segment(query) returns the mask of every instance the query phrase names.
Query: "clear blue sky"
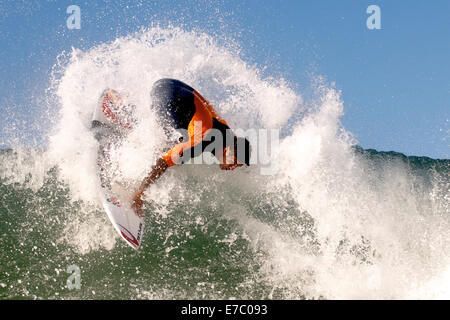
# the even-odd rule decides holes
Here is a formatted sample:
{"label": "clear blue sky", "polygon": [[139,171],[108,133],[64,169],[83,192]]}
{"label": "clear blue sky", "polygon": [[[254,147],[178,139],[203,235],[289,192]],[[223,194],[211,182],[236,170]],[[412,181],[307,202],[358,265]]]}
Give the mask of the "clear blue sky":
{"label": "clear blue sky", "polygon": [[[344,99],[345,115],[342,120],[345,128],[354,133],[363,147],[387,151],[393,150],[411,155],[424,155],[437,158],[450,158],[450,0],[420,1],[364,1],[360,0],[272,1],[253,0],[201,1],[160,0],[154,1],[17,1],[1,0],[0,7],[0,144],[6,145],[11,134],[6,122],[16,121],[17,131],[26,133],[24,139],[30,141],[36,138],[39,144],[41,132],[37,126],[46,120],[43,114],[39,120],[30,121],[29,114],[41,114],[45,89],[49,84],[49,74],[58,54],[73,47],[87,49],[95,45],[138,30],[153,23],[183,25],[188,29],[194,27],[211,34],[227,35],[235,39],[242,45],[244,60],[268,67],[268,73],[281,75],[302,89],[308,86],[309,74],[324,75],[329,82],[335,82]],[[368,30],[366,26],[366,9],[371,3],[381,8],[381,30]],[[68,30],[66,26],[66,8],[73,4],[81,7],[81,30]]]}

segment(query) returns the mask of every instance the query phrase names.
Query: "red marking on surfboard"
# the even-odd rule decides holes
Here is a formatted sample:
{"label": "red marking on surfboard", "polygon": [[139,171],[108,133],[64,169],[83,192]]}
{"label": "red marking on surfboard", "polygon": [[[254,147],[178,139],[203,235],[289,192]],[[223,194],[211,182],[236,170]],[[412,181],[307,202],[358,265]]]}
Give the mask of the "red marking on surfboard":
{"label": "red marking on surfboard", "polygon": [[125,128],[129,129],[132,127],[131,126],[128,122],[124,122],[119,119],[111,110],[109,106],[109,105],[114,103],[111,98],[110,93],[107,93],[104,97],[102,103],[102,111],[106,116],[110,118],[116,123]]}
{"label": "red marking on surfboard", "polygon": [[120,208],[121,206],[121,205],[118,198],[117,198],[113,196],[111,197],[106,199],[107,201]]}
{"label": "red marking on surfboard", "polygon": [[[126,228],[119,224],[118,224],[121,228],[122,229],[121,232],[122,235],[127,241],[136,246],[139,247],[139,245],[140,245],[138,241],[130,231]],[[125,231],[126,233],[123,232]]]}

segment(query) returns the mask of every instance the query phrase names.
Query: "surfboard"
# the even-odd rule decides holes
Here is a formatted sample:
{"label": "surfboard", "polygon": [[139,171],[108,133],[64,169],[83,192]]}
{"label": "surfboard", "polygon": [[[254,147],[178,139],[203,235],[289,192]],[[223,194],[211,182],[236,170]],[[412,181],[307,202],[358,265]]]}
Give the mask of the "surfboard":
{"label": "surfboard", "polygon": [[94,134],[99,143],[97,151],[97,172],[99,183],[98,192],[100,200],[105,211],[114,228],[125,242],[134,249],[138,249],[141,245],[144,228],[144,219],[136,214],[131,207],[131,194],[130,190],[113,181],[112,177],[115,176],[109,160],[109,150],[114,141],[117,142],[119,136],[114,134],[115,129],[122,129],[127,130],[131,128],[119,121],[117,116],[111,117],[112,113],[105,101],[109,103],[108,98],[111,90],[105,90],[101,97],[97,108],[95,109],[92,123]]}
{"label": "surfboard", "polygon": [[134,249],[137,249],[141,246],[144,227],[144,220],[136,214],[131,208],[128,201],[124,201],[117,195],[113,191],[103,187],[100,187],[99,193],[102,204],[103,207],[112,224],[123,240]]}

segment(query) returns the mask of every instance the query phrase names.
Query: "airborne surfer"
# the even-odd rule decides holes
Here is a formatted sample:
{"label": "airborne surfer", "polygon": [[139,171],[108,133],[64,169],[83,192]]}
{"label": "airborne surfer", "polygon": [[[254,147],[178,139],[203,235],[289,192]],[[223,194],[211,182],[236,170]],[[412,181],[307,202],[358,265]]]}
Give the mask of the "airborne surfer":
{"label": "airborne surfer", "polygon": [[[217,113],[208,101],[204,98],[193,88],[178,80],[165,78],[155,82],[151,91],[153,108],[157,115],[158,120],[162,125],[167,138],[168,145],[171,149],[158,158],[150,173],[146,176],[133,196],[131,206],[138,216],[143,216],[142,208],[143,204],[141,197],[146,188],[157,180],[168,168],[178,164],[182,164],[206,151],[210,151],[219,161],[221,170],[233,170],[244,165],[250,165],[251,146],[248,140],[234,134],[225,120],[219,117]],[[118,115],[122,109],[123,101],[119,93],[113,90],[105,90],[101,98],[102,114],[119,127],[130,128],[130,121],[124,120],[128,118]],[[178,139],[174,140],[174,136],[178,131]],[[185,133],[180,135],[180,131]]]}
{"label": "airborne surfer", "polygon": [[[225,170],[232,170],[245,164],[249,165],[251,148],[248,140],[237,136],[233,133],[225,120],[221,119],[209,102],[194,89],[181,81],[172,79],[161,79],[154,83],[151,93],[154,108],[169,139],[172,130],[187,130],[187,134],[179,139],[175,146],[159,158],[146,178],[144,178],[140,186],[133,196],[132,207],[138,215],[143,216],[142,208],[143,204],[141,197],[145,189],[159,178],[168,168],[177,164],[182,164],[201,153],[212,143],[219,143],[223,148],[218,152],[212,148],[212,152],[220,162],[220,169]],[[222,141],[216,141],[218,135]],[[213,136],[213,132],[221,134]]]}

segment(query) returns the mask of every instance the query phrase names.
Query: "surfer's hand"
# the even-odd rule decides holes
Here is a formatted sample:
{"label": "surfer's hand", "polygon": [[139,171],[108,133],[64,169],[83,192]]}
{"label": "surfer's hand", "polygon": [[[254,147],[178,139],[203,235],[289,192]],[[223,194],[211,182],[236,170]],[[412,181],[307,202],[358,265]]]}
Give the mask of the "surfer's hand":
{"label": "surfer's hand", "polygon": [[220,164],[220,168],[223,170],[233,170],[238,167],[240,167],[244,164]]}
{"label": "surfer's hand", "polygon": [[244,164],[238,163],[238,162],[236,154],[236,149],[233,155],[230,150],[230,147],[227,147],[223,149],[223,153],[222,158],[220,165],[220,169],[225,170],[233,170],[237,168],[238,167],[240,167]]}
{"label": "surfer's hand", "polygon": [[142,209],[143,203],[142,199],[141,198],[142,192],[139,190],[138,190],[133,197],[132,201],[131,206],[135,213],[140,217],[144,217],[144,214]]}

